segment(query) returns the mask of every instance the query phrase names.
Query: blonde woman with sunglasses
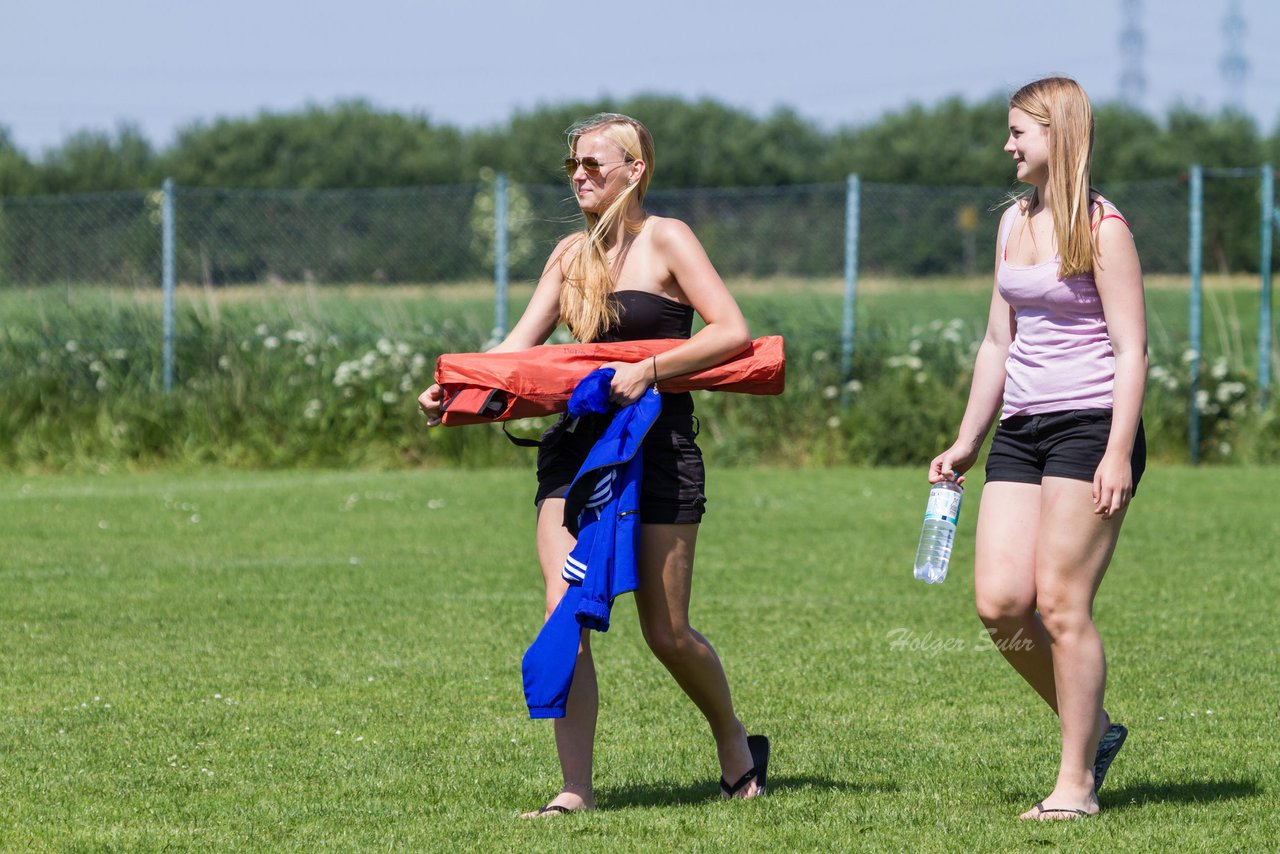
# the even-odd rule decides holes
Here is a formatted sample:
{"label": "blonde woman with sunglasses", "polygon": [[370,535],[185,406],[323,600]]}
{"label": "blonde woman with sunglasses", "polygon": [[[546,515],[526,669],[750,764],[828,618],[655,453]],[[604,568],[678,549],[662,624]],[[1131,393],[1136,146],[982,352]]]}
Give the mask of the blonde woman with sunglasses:
{"label": "blonde woman with sunglasses", "polygon": [[[544,343],[561,321],[582,342],[683,338],[688,341],[640,363],[612,363],[611,401],[622,406],[637,401],[656,381],[720,364],[748,346],[748,324],[692,231],[682,221],[646,214],[642,203],[654,169],[654,146],[648,130],[635,119],[617,114],[598,114],[568,130],[569,154],[564,167],[585,220],[584,230],[564,238],[550,256],[526,311],[495,351],[517,351]],[[705,478],[690,394],[662,394],[662,413],[643,441],[644,468],[640,500],[641,527],[636,602],[642,632],[650,648],[705,717],[715,741],[723,797],[753,798],[765,792],[768,743],[762,736],[749,736],[735,713],[726,676],[715,650],[689,623],[688,615],[695,545],[705,502]],[[585,418],[574,422],[564,417],[544,433],[538,455],[537,550],[546,590],[546,616],[550,616],[568,588],[561,574],[575,541],[564,525],[565,492],[604,426]],[[588,632],[583,631],[565,716],[555,720],[555,738],[563,779],[562,791],[526,819],[594,809],[593,752],[598,706],[596,673]],[[419,399],[432,427],[440,422],[440,389],[433,385]],[[692,335],[694,313],[706,324]]]}
{"label": "blonde woman with sunglasses", "polygon": [[995,281],[988,326],[976,360],[969,400],[955,443],[931,462],[929,481],[959,477],[972,466],[996,414],[1001,418],[988,456],[976,538],[975,593],[979,615],[1006,660],[1058,716],[1062,755],[1053,789],[1020,818],[1027,820],[1079,819],[1099,812],[1098,790],[1128,732],[1103,707],[1106,668],[1102,642],[1092,618],[1093,600],[1113,554],[1126,513],[1145,466],[1145,441],[1140,417],[1147,371],[1147,345],[1142,274],[1129,226],[1114,206],[1089,186],[1094,123],[1088,98],[1076,81],[1054,76],[1028,84],[1013,95],[1008,113],[1009,135],[1004,149],[1013,157],[1018,180],[1031,187],[1002,217],[996,249]]}

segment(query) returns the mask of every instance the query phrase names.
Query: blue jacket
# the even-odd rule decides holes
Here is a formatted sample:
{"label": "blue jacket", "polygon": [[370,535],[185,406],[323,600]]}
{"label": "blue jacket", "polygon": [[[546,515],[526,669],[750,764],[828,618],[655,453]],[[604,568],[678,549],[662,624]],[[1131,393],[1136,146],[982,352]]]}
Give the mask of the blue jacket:
{"label": "blue jacket", "polygon": [[[571,585],[525,655],[522,664],[524,691],[531,718],[563,718],[583,629],[608,631],[611,605],[618,595],[635,590],[638,585],[636,562],[640,532],[639,497],[643,470],[642,441],[661,411],[661,395],[651,387],[640,400],[616,411],[602,437],[593,446],[566,494],[566,527],[578,537],[561,575]],[[611,369],[598,369],[580,383],[570,403],[570,414],[576,417],[590,411],[605,412]]]}

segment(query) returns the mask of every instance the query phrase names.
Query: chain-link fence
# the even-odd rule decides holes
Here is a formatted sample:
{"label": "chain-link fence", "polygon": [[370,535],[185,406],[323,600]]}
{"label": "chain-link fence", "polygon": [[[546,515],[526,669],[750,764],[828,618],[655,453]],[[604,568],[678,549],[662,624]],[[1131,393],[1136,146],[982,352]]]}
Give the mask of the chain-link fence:
{"label": "chain-link fence", "polygon": [[[428,284],[491,279],[495,267],[495,181],[467,185],[394,189],[299,191],[173,188],[175,280],[184,284],[226,285],[277,282],[329,284]],[[160,190],[52,197],[0,199],[0,286],[91,285],[142,287],[160,286],[163,194]],[[670,190],[650,192],[647,208],[688,222],[725,277],[840,277],[845,269],[847,184],[756,188]],[[1006,198],[990,188],[934,187],[862,183],[858,240],[860,273],[907,277],[975,275],[989,269],[996,224]],[[1181,180],[1164,180],[1107,187],[1107,192],[1129,219],[1141,249],[1144,270],[1156,273],[1183,273],[1187,271],[1188,193]],[[535,279],[554,241],[580,224],[575,203],[565,187],[513,185],[507,186],[507,266],[514,281]]]}

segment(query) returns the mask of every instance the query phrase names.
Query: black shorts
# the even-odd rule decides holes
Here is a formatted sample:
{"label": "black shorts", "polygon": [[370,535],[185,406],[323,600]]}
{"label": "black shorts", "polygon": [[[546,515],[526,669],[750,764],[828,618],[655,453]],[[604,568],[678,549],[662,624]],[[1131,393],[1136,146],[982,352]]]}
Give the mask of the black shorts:
{"label": "black shorts", "polygon": [[[986,480],[1039,484],[1044,476],[1061,477],[1091,482],[1106,450],[1112,421],[1112,411],[1108,409],[1084,409],[1013,417],[1002,420],[997,428],[986,463]],[[1140,419],[1131,456],[1133,488],[1135,494],[1146,464],[1146,448],[1144,428]]]}
{"label": "black shorts", "polygon": [[[651,427],[642,444],[644,466],[640,496],[640,519],[645,524],[697,524],[705,512],[705,472],[701,452],[696,442],[695,418],[688,415],[669,417],[664,415]],[[544,433],[537,457],[537,487],[535,505],[547,498],[563,498],[591,448],[602,433],[605,421],[588,416],[583,418],[570,430],[571,420],[563,417]]]}

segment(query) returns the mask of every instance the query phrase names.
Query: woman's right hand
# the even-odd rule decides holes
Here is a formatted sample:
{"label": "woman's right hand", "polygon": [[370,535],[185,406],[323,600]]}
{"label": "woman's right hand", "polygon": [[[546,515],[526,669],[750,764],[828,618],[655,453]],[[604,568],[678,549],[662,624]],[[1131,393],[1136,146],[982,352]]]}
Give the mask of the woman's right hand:
{"label": "woman's right hand", "polygon": [[958,441],[932,460],[929,468],[928,479],[931,484],[953,478],[957,484],[962,484],[965,480],[963,473],[972,467],[977,457],[978,449]]}
{"label": "woman's right hand", "polygon": [[441,389],[438,383],[432,385],[421,394],[418,399],[419,407],[426,416],[428,427],[438,426],[442,420],[440,410],[442,401],[441,396]]}

